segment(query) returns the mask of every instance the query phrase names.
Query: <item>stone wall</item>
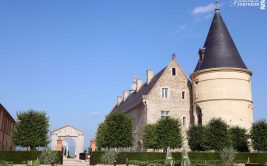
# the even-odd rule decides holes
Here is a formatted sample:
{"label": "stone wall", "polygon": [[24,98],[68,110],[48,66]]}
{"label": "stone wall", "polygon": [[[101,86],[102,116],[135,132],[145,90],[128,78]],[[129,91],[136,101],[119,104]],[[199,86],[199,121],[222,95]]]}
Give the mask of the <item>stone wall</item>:
{"label": "stone wall", "polygon": [[142,149],[142,145],[141,147],[142,142],[142,138],[143,128],[146,123],[146,106],[142,103],[141,103],[135,107],[127,112],[129,116],[133,119],[134,127],[134,144],[133,148],[137,151],[141,151]]}
{"label": "stone wall", "polygon": [[195,73],[192,75],[193,83],[194,108],[195,116],[198,106],[202,112],[202,120],[203,124],[209,123],[209,120],[215,117],[219,117],[225,120],[228,124],[233,125],[237,125],[245,128],[250,129],[253,121],[253,104],[251,92],[251,80],[250,78],[251,74],[249,71],[242,69],[236,69],[226,68],[222,69],[211,69],[200,72]]}
{"label": "stone wall", "polygon": [[[191,99],[191,91],[190,82],[174,59],[169,65],[155,86],[149,94],[146,99],[147,105],[147,123],[152,124],[157,122],[161,117],[161,111],[170,111],[170,116],[178,119],[182,122],[182,118],[185,117],[186,119],[186,124],[182,128],[188,128],[190,123]],[[168,88],[168,98],[162,98],[162,88]],[[176,75],[172,75],[172,68],[176,68]],[[184,92],[184,99],[182,99],[182,92]]]}

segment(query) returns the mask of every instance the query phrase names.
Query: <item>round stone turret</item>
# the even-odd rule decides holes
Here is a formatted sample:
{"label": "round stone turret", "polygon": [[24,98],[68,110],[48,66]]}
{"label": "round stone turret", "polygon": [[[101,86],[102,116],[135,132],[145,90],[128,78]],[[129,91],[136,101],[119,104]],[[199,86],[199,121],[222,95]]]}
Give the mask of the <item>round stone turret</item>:
{"label": "round stone turret", "polygon": [[206,124],[213,118],[221,118],[231,125],[237,125],[248,129],[251,127],[253,120],[253,104],[251,92],[251,78],[252,72],[248,70],[241,57],[225,25],[218,8],[216,8],[209,32],[204,45],[199,51],[199,59],[195,71],[191,74],[193,95],[194,122],[200,124]]}

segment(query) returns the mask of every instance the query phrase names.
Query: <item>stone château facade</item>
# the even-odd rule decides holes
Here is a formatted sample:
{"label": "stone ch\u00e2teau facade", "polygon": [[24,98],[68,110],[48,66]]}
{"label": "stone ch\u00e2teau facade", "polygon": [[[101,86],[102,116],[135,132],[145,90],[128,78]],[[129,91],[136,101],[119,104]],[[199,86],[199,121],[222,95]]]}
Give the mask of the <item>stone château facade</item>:
{"label": "stone ch\u00e2teau facade", "polygon": [[241,57],[225,25],[218,8],[217,7],[203,48],[199,49],[199,59],[196,67],[194,71],[190,76],[191,80],[184,74],[174,55],[169,64],[158,73],[155,76],[151,70],[147,71],[147,81],[142,85],[142,80],[135,78],[131,90],[123,92],[123,96],[118,96],[117,104],[112,111],[120,111],[128,114],[132,117],[134,124],[135,148],[138,150],[142,148],[142,132],[144,124],[153,124],[163,117],[169,116],[180,119],[184,131],[192,124],[206,125],[211,118],[221,118],[231,125],[237,125],[249,129],[253,121],[253,104],[251,92],[251,78],[252,72],[248,70]]}

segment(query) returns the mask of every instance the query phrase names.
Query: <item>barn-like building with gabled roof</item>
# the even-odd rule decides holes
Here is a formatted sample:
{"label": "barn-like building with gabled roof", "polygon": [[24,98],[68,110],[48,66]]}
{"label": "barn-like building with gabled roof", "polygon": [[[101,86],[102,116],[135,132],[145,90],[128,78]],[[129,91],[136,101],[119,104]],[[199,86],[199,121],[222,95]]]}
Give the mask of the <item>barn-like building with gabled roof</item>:
{"label": "barn-like building with gabled roof", "polygon": [[192,113],[191,100],[192,102],[191,91],[191,85],[190,81],[182,70],[174,55],[171,62],[158,73],[154,76],[152,70],[147,70],[147,80],[143,85],[141,80],[135,78],[133,82],[134,88],[129,91],[124,91],[123,97],[119,96],[117,105],[113,109],[113,111],[117,111],[124,112],[130,115],[133,119],[135,128],[134,127],[135,147],[138,151],[142,149],[142,132],[144,124],[152,124],[157,122],[160,118],[164,118],[170,116],[179,118],[182,124],[183,129],[185,129],[189,126],[190,120]]}

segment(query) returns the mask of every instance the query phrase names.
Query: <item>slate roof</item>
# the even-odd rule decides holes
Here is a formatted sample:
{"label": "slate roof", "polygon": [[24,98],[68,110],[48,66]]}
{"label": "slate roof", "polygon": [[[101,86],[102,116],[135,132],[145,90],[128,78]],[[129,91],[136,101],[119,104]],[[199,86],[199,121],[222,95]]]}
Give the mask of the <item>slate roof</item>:
{"label": "slate roof", "polygon": [[240,68],[247,69],[247,68],[242,59],[235,45],[227,28],[219,11],[219,9],[216,9],[206,40],[203,48],[205,48],[205,54],[203,60],[204,61],[198,61],[198,63],[195,69],[195,71],[212,68],[229,67]]}
{"label": "slate roof", "polygon": [[143,97],[141,96],[148,95],[149,93],[152,89],[161,76],[164,72],[166,68],[167,67],[165,67],[152,78],[149,84],[145,83],[142,86],[139,90],[138,92],[134,92],[128,96],[126,100],[121,102],[121,104],[113,108],[113,112],[115,110],[124,112],[129,110],[136,106],[142,102],[143,102]]}

